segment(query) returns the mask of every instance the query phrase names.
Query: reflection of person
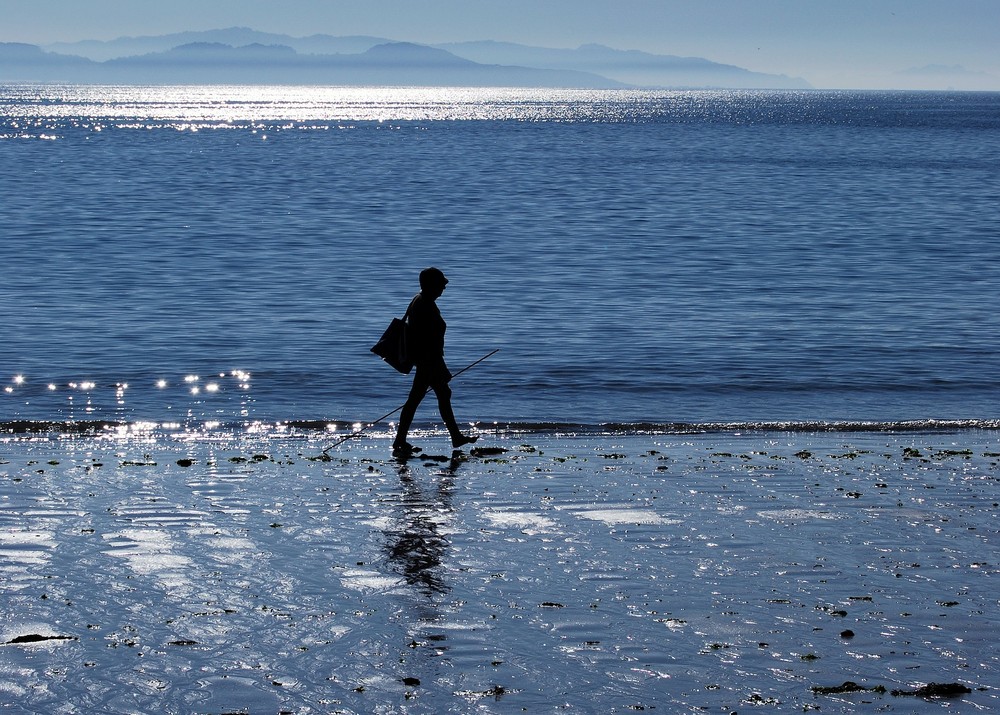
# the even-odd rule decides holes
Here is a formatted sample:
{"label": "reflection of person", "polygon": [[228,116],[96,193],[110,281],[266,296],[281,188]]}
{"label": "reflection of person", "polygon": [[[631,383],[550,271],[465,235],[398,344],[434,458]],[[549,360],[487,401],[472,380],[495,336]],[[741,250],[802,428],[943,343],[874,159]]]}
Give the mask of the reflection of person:
{"label": "reflection of person", "polygon": [[451,389],[448,384],[452,377],[444,360],[444,346],[446,325],[435,302],[442,294],[448,281],[439,269],[431,267],[421,271],[419,278],[421,290],[412,300],[407,310],[406,342],[408,355],[415,365],[416,371],[409,395],[402,409],[393,448],[394,455],[406,457],[416,450],[407,441],[408,432],[418,406],[429,389],[435,391],[441,416],[450,434],[453,447],[457,449],[478,440],[478,436],[466,436],[459,430],[451,404]]}
{"label": "reflection of person", "polygon": [[409,465],[400,465],[399,475],[402,489],[398,501],[400,513],[393,525],[385,530],[385,549],[389,562],[409,584],[428,597],[446,593],[451,589],[445,579],[445,563],[450,547],[448,522],[453,511],[454,476],[460,460],[453,458],[449,467],[441,473],[435,489],[425,492],[409,472]]}

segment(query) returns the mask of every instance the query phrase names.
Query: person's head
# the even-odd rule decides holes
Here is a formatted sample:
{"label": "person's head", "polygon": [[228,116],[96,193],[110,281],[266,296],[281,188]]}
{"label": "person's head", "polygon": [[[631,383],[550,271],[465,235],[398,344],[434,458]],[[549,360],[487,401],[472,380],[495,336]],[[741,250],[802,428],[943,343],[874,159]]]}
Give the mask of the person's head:
{"label": "person's head", "polygon": [[435,267],[430,267],[423,270],[419,275],[419,280],[421,291],[429,295],[440,296],[448,282],[442,271]]}

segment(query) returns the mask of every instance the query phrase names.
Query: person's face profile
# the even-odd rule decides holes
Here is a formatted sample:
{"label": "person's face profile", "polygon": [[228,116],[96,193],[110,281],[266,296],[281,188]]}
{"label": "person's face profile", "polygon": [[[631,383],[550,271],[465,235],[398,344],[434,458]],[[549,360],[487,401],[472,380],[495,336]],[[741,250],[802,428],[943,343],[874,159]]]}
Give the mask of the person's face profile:
{"label": "person's face profile", "polygon": [[438,284],[429,287],[426,291],[431,298],[434,299],[441,296],[446,288],[446,284]]}

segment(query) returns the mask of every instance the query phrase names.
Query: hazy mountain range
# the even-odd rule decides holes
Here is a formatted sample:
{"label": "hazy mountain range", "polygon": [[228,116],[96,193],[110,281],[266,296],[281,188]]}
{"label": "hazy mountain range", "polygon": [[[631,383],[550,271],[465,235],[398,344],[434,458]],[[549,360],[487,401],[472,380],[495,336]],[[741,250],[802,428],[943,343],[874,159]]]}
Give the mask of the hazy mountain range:
{"label": "hazy mountain range", "polygon": [[586,45],[576,49],[555,49],[486,41],[427,46],[375,37],[317,35],[300,38],[259,32],[241,27],[221,30],[55,44],[43,47],[16,43],[0,43],[0,82],[139,83],[209,83],[560,87],[587,88],[652,87],[688,87],[802,89],[811,86],[800,78],[756,72],[703,59],[618,50],[598,45]]}
{"label": "hazy mountain range", "polygon": [[1000,81],[997,77],[986,72],[969,70],[959,65],[931,65],[906,69],[895,73],[895,77],[899,79],[901,87],[936,87],[977,91],[993,91],[1000,86]]}

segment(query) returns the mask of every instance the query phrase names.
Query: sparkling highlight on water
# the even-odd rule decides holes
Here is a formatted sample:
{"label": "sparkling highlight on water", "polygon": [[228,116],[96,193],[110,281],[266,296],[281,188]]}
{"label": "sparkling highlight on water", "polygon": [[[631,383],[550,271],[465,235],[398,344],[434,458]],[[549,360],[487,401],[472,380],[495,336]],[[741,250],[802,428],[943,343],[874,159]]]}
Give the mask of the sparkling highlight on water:
{"label": "sparkling highlight on water", "polygon": [[[176,431],[217,431],[223,427],[244,429],[248,423],[253,399],[248,370],[216,371],[217,378],[206,382],[198,374],[191,372],[173,378],[163,377],[153,380],[46,379],[32,380],[25,374],[14,375],[0,393],[4,398],[8,415],[23,407],[38,410],[52,418],[61,419],[68,428],[83,419],[97,430],[106,430],[119,436],[151,433],[155,430]],[[185,414],[183,421],[167,419],[160,422],[143,419],[145,415],[165,416],[179,410]]]}

